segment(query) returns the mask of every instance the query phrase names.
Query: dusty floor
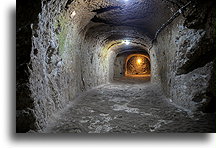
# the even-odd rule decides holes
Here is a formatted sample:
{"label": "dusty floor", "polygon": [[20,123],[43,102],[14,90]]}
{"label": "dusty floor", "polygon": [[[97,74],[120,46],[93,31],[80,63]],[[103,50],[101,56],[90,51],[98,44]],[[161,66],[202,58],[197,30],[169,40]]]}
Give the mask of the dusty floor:
{"label": "dusty floor", "polygon": [[57,115],[55,120],[50,123],[49,127],[44,129],[44,133],[135,133],[158,132],[215,132],[215,114],[199,114],[193,115],[179,109],[169,103],[163,95],[161,90],[159,87],[148,82],[148,78],[142,80],[140,79],[135,80],[122,78],[124,79],[116,79],[113,83],[104,85],[91,90],[82,95],[79,99],[73,103],[63,112]]}

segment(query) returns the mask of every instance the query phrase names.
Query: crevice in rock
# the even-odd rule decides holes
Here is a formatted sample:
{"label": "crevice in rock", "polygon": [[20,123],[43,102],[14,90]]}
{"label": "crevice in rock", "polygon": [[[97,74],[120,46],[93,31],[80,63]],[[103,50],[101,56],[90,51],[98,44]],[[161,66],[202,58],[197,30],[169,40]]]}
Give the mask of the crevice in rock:
{"label": "crevice in rock", "polygon": [[[202,8],[202,6],[199,6],[199,5],[190,10],[188,16],[185,18],[187,18],[184,24],[187,28],[194,29],[201,29],[205,28],[206,23],[210,18],[209,19],[209,14],[211,13],[213,8],[210,6],[214,4],[212,1],[212,4],[208,4],[210,5],[206,8]],[[198,14],[200,15],[197,15]]]}
{"label": "crevice in rock", "polygon": [[215,86],[216,82],[215,84],[216,80],[216,58],[214,58],[213,68],[211,74],[211,79],[209,81],[209,87],[207,88],[208,92],[207,90],[206,95],[208,97],[209,101],[207,105],[205,107],[204,105],[203,112],[208,113],[215,113],[216,111],[216,107],[215,109],[216,103],[215,99],[216,97],[216,84]]}
{"label": "crevice in rock", "polygon": [[[16,14],[17,18],[16,25],[16,76],[16,111],[17,109],[16,116],[16,132],[19,133],[27,132],[31,129],[36,129],[35,125],[34,127],[35,121],[35,117],[31,110],[34,108],[34,101],[32,97],[31,96],[31,92],[29,89],[29,76],[30,74],[28,64],[30,61],[30,57],[32,45],[32,41],[31,39],[32,35],[32,31],[31,24],[37,24],[38,22],[38,13],[42,10],[41,7],[41,1],[25,0],[21,1],[20,0],[18,4],[17,2],[17,9]],[[34,52],[36,54],[38,53],[35,49]]]}
{"label": "crevice in rock", "polygon": [[[211,92],[207,92],[205,95],[205,98],[209,100],[206,105],[205,105],[202,107],[197,109],[203,111],[205,113],[214,113],[215,112],[215,108],[216,104],[215,97]],[[204,96],[200,96],[201,98],[200,99],[204,98],[202,97]]]}
{"label": "crevice in rock", "polygon": [[66,9],[68,9],[70,4],[74,1],[72,0],[68,0],[65,6]]}
{"label": "crevice in rock", "polygon": [[210,49],[210,51],[205,53],[205,54],[200,55],[202,56],[193,56],[193,58],[180,68],[178,69],[176,74],[178,75],[185,74],[186,74],[196,69],[204,66],[208,63],[214,60],[216,52],[215,51],[213,47],[211,51]]}
{"label": "crevice in rock", "polygon": [[[106,25],[115,26],[130,27],[138,29],[136,30],[141,30],[146,33],[146,35],[150,38],[152,38],[152,34],[149,32],[150,31],[141,27],[143,26],[136,26],[136,24],[130,23],[119,23],[121,22],[117,23],[113,23],[104,19],[100,18],[95,15],[90,21],[94,22],[95,23],[102,23]],[[124,21],[126,21],[125,19]]]}
{"label": "crevice in rock", "polygon": [[102,13],[115,9],[122,9],[122,7],[118,6],[110,6],[108,7],[102,8],[94,10],[91,12],[96,12],[98,14]]}
{"label": "crevice in rock", "polygon": [[176,1],[170,0],[163,0],[161,1],[165,1],[172,4],[172,5],[177,7],[179,10],[184,4],[184,3],[180,1],[177,3]]}
{"label": "crevice in rock", "polygon": [[109,25],[117,25],[115,24],[110,22],[104,19],[100,18],[95,15],[91,20],[92,22],[97,23],[103,23]]}

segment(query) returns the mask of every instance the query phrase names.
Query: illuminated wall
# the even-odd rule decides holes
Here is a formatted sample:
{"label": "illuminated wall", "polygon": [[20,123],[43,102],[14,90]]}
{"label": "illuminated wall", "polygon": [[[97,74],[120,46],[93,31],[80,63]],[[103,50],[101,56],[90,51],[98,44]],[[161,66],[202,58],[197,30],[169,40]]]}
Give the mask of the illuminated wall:
{"label": "illuminated wall", "polygon": [[146,76],[150,76],[151,71],[150,68],[150,60],[148,56],[141,54],[133,54],[128,56],[125,64],[125,76],[141,76],[139,77]]}

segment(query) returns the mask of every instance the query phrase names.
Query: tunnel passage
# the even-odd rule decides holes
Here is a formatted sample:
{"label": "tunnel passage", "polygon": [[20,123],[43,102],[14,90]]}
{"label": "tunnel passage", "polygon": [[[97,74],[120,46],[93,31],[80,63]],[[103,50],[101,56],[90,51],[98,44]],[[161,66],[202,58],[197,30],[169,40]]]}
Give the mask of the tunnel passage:
{"label": "tunnel passage", "polygon": [[155,59],[151,59],[150,56],[149,52],[144,47],[140,47],[132,46],[125,49],[119,49],[119,51],[114,60],[114,74],[113,79],[117,80],[121,80],[121,78],[130,80],[140,80],[144,79],[146,80],[142,82],[147,82],[151,80],[151,77],[155,77],[154,72],[155,71],[151,71],[151,66],[154,66],[155,62]]}
{"label": "tunnel passage", "polygon": [[[92,89],[101,85],[108,84],[115,77],[125,77],[126,65],[127,56],[134,54],[140,54],[134,46],[138,46],[142,49],[147,49],[149,56],[149,70],[137,70],[143,72],[131,72],[131,74],[140,75],[151,73],[151,83],[156,84],[162,88],[167,100],[189,111],[197,111],[207,107],[214,112],[215,110],[215,57],[211,56],[215,48],[214,40],[215,36],[215,7],[215,1],[207,0],[203,4],[202,0],[197,1],[157,0],[109,1],[111,0],[63,0],[59,1],[55,0],[43,1],[36,12],[41,11],[32,23],[28,28],[32,30],[32,41],[28,40],[28,45],[32,45],[31,52],[28,58],[30,62],[22,63],[16,67],[25,67],[30,70],[27,79],[24,70],[22,74],[29,84],[23,85],[23,79],[18,80],[17,89],[19,92],[17,98],[17,127],[18,131],[39,130],[43,129],[48,124],[48,120],[56,113],[64,109],[67,104],[74,101],[80,95]],[[18,53],[24,53],[23,51],[29,49],[25,47],[18,49]],[[128,50],[125,54],[120,54],[118,49]],[[18,27],[18,30],[25,30],[26,26]],[[26,90],[19,86],[23,86],[30,87]],[[18,59],[27,59],[20,55]],[[20,22],[23,22],[22,17],[18,17]],[[124,88],[128,85],[120,85]],[[130,50],[136,50],[136,53]],[[139,59],[138,63],[142,63]]]}
{"label": "tunnel passage", "polygon": [[138,77],[150,76],[150,60],[148,56],[141,54],[133,54],[128,56],[125,64],[125,76],[135,77],[139,76]]}

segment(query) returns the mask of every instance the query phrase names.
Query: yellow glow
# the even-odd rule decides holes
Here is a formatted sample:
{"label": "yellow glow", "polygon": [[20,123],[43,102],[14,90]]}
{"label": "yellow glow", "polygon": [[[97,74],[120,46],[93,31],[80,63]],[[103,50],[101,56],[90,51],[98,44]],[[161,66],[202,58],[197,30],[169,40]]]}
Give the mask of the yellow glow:
{"label": "yellow glow", "polygon": [[148,55],[138,54],[132,54],[128,56],[126,60],[125,69],[125,76],[132,77],[151,77],[150,60],[149,56]]}
{"label": "yellow glow", "polygon": [[137,63],[140,64],[141,64],[142,60],[139,58],[138,60],[137,58]]}

